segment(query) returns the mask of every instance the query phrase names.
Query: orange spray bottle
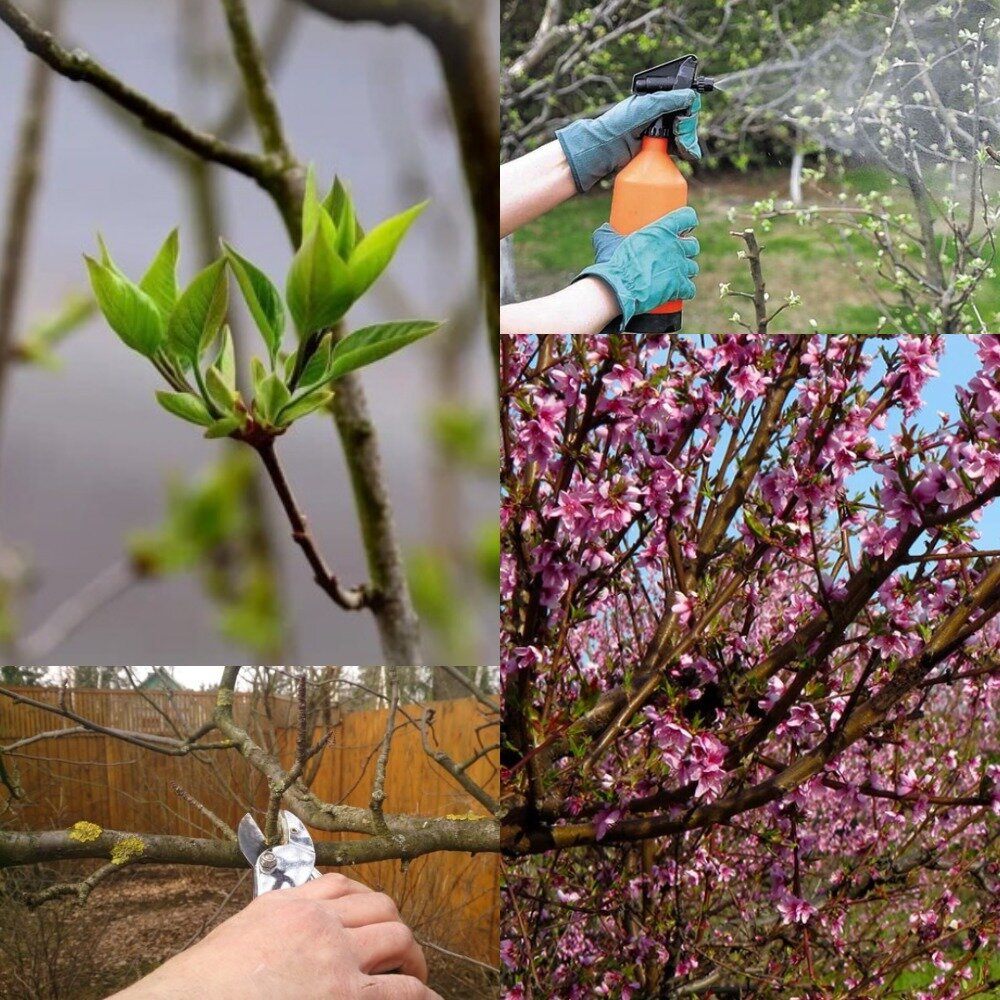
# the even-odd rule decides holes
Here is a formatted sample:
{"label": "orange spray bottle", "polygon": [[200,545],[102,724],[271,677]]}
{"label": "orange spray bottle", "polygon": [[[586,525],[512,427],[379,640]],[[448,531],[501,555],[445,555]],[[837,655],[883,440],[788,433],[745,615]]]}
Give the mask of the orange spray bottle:
{"label": "orange spray bottle", "polygon": [[[643,133],[640,152],[618,174],[614,183],[610,223],[615,230],[626,235],[687,204],[688,184],[670,155],[670,144],[674,139],[673,127],[676,114],[662,116]],[[632,83],[632,93],[639,94],[688,88],[704,93],[715,89],[714,79],[697,76],[698,58],[690,54],[636,74]],[[624,332],[643,333],[661,333],[676,332],[681,328],[682,301],[665,302],[650,313],[634,316]],[[620,317],[611,325],[620,330]]]}

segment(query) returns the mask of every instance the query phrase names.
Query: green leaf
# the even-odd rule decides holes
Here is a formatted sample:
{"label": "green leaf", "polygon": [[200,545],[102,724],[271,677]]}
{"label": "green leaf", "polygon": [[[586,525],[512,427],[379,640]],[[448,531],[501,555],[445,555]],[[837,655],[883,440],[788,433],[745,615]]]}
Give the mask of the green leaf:
{"label": "green leaf", "polygon": [[314,165],[310,162],[307,171],[302,207],[301,222],[301,239],[302,243],[310,235],[318,223],[320,205],[317,194]]}
{"label": "green leaf", "polygon": [[203,426],[207,426],[213,423],[213,419],[203,401],[190,393],[175,393],[163,391],[156,391],[156,397],[161,406],[169,412],[187,421]]}
{"label": "green leaf", "polygon": [[261,386],[268,374],[267,370],[261,361],[257,356],[253,356],[250,363],[253,392],[255,396],[259,394]]}
{"label": "green leaf", "polygon": [[215,405],[225,413],[232,411],[234,406],[236,395],[234,391],[226,382],[221,370],[213,365],[208,370],[205,377],[205,384],[208,395]]}
{"label": "green leaf", "polygon": [[309,389],[326,380],[332,357],[332,334],[326,333],[304,367],[296,386],[298,390]]}
{"label": "green leaf", "polygon": [[284,308],[279,292],[267,276],[248,260],[237,253],[229,244],[223,243],[223,247],[253,319],[264,339],[272,365],[280,345],[285,324]]}
{"label": "green leaf", "polygon": [[209,425],[204,435],[205,438],[212,439],[228,437],[234,432],[242,427],[244,423],[244,416],[240,414],[233,414],[214,421]]}
{"label": "green leaf", "polygon": [[335,227],[337,239],[336,248],[343,260],[348,260],[362,234],[358,225],[353,205],[348,192],[339,177],[335,177],[333,184],[322,204],[331,217]]}
{"label": "green leaf", "polygon": [[287,280],[286,294],[288,306],[301,336],[305,337],[316,331],[333,325],[342,318],[354,300],[350,274],[347,266],[336,253],[334,226],[328,214],[321,208],[316,226],[300,247],[292,261]]}
{"label": "green leaf", "polygon": [[228,388],[236,390],[236,369],[234,344],[230,327],[225,325],[222,332],[222,342],[219,353],[215,361],[215,365]]}
{"label": "green leaf", "polygon": [[258,415],[265,421],[272,424],[276,422],[277,415],[290,400],[289,390],[277,373],[270,373],[261,383],[255,399],[255,405]]}
{"label": "green leaf", "polygon": [[151,297],[159,309],[166,323],[177,301],[178,289],[176,278],[176,269],[179,253],[178,231],[175,227],[167,237],[150,266],[139,282],[139,287]]}
{"label": "green leaf", "polygon": [[225,272],[226,260],[221,257],[199,273],[191,282],[178,301],[167,328],[168,347],[173,355],[185,363],[196,365],[203,349],[211,342],[218,333],[224,321],[228,300],[228,285]]}
{"label": "green leaf", "polygon": [[412,224],[429,203],[425,201],[401,213],[382,222],[369,232],[356,246],[349,263],[353,294],[356,301],[377,279],[385,269],[395,254],[401,241]]}
{"label": "green leaf", "polygon": [[147,357],[152,357],[162,344],[165,334],[163,318],[154,301],[142,290],[119,272],[98,262],[89,256],[84,256],[96,300],[109,325],[127,346]]}
{"label": "green leaf", "polygon": [[320,386],[300,396],[295,397],[276,414],[275,422],[277,426],[286,426],[316,410],[327,405],[334,398],[334,393],[324,386]]}
{"label": "green leaf", "polygon": [[368,365],[434,332],[442,324],[432,321],[401,321],[363,328],[351,333],[334,347],[330,377],[333,381],[352,371]]}

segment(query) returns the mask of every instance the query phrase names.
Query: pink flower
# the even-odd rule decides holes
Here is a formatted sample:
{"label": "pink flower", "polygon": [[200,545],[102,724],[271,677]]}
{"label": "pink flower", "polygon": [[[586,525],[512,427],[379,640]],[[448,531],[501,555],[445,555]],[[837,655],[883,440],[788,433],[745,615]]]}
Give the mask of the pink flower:
{"label": "pink flower", "polygon": [[688,758],[682,762],[679,773],[682,784],[697,782],[695,797],[712,801],[721,794],[726,776],[723,766],[726,754],[725,746],[712,735],[703,734],[694,738],[691,745]]}
{"label": "pink flower", "polygon": [[697,595],[693,593],[685,593],[678,591],[674,595],[674,603],[671,609],[683,624],[690,624],[694,614]]}
{"label": "pink flower", "polygon": [[612,828],[624,818],[624,811],[620,808],[614,808],[601,811],[594,817],[595,834],[597,842],[603,840],[607,833]]}
{"label": "pink flower", "polygon": [[1000,335],[972,335],[971,339],[976,343],[979,358],[984,368],[990,372],[996,372],[1000,367]]}
{"label": "pink flower", "polygon": [[730,375],[730,383],[734,386],[736,399],[742,400],[747,398],[754,399],[759,398],[772,380],[769,376],[764,376],[754,365],[747,365],[738,369]]}
{"label": "pink flower", "polygon": [[812,918],[818,914],[816,907],[804,900],[796,897],[790,893],[786,893],[782,900],[778,902],[777,907],[785,923],[790,924],[800,923],[804,925],[809,923]]}

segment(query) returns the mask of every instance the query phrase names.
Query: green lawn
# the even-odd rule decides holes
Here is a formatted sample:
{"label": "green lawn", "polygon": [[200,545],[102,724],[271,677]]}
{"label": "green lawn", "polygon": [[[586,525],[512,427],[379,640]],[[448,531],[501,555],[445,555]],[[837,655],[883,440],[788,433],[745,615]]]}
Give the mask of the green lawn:
{"label": "green lawn", "polygon": [[[870,290],[858,280],[857,260],[874,258],[874,248],[859,236],[842,237],[839,227],[821,223],[805,228],[792,219],[780,219],[769,234],[756,227],[763,248],[764,273],[772,303],[779,304],[792,290],[802,299],[801,305],[784,313],[772,331],[810,332],[810,318],[826,331],[847,332],[872,330],[882,311]],[[735,290],[751,290],[746,264],[736,256],[743,243],[729,233],[753,224],[747,215],[753,201],[770,196],[785,198],[786,173],[775,171],[758,171],[745,177],[729,175],[701,183],[691,183],[690,201],[701,219],[696,234],[701,244],[698,296],[685,306],[684,329],[693,332],[713,332],[734,327],[729,318],[737,308],[746,319],[753,313],[745,300],[719,297],[719,283],[729,282]],[[609,218],[610,191],[574,198],[523,229],[515,238],[520,296],[532,297],[561,288],[592,259],[591,232]],[[885,190],[890,186],[886,176],[865,167],[849,172],[844,187],[849,191]],[[982,284],[975,299],[985,319],[1000,315],[1000,281]],[[806,191],[806,205],[817,200],[815,193]],[[738,213],[734,224],[726,216],[731,209]]]}

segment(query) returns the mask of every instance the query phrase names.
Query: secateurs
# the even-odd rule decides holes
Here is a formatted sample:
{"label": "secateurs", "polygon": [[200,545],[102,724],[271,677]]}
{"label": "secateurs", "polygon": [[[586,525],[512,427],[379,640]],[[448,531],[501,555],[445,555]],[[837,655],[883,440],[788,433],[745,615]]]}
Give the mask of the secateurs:
{"label": "secateurs", "polygon": [[240,822],[238,829],[238,840],[241,850],[253,869],[254,874],[253,897],[269,891],[298,886],[321,876],[315,867],[316,852],[313,841],[301,820],[289,811],[281,810],[278,817],[279,828],[281,836],[279,843],[268,848],[264,835],[251,815],[247,813]]}

